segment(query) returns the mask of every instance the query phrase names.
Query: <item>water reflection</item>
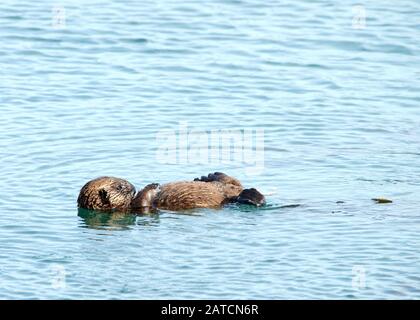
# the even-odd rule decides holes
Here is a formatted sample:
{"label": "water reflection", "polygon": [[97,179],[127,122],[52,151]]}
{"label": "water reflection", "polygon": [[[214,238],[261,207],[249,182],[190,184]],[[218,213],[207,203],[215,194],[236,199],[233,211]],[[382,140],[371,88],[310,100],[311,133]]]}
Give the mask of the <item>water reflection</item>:
{"label": "water reflection", "polygon": [[78,211],[78,216],[82,218],[84,224],[83,227],[84,227],[102,230],[104,229],[111,230],[125,230],[130,229],[131,226],[138,225],[146,226],[155,225],[159,222],[159,218],[158,214],[154,213],[146,214],[148,215],[138,216],[130,213],[118,212],[101,212],[79,208]]}
{"label": "water reflection", "polygon": [[230,207],[235,208],[236,208],[236,210],[243,212],[255,212],[271,210],[295,208],[302,206],[301,204],[291,204],[281,205],[274,203],[270,203],[272,204],[267,204],[263,206],[259,207],[252,206],[244,204],[235,204]]}

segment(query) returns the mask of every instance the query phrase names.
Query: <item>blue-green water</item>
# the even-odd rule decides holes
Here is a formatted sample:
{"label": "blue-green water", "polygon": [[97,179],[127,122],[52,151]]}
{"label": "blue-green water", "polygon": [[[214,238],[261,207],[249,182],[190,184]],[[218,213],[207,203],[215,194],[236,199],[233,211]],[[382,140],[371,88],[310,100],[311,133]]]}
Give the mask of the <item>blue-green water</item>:
{"label": "blue-green water", "polygon": [[[363,1],[361,9],[354,1],[144,1],[61,1],[54,8],[50,1],[0,1],[0,299],[68,299],[252,298],[259,299],[420,298],[420,198],[420,47],[419,1]],[[239,178],[247,186],[253,186],[267,194],[268,207],[258,210],[234,206],[219,210],[199,210],[181,213],[163,212],[154,216],[101,215],[77,211],[76,202],[79,189],[88,180],[103,175],[123,176],[139,188],[149,183],[189,179],[214,171],[224,171]],[[179,130],[180,122],[199,130],[264,130],[264,169],[258,174],[248,174],[245,161],[197,164],[192,161],[163,164],[156,155],[160,145],[155,136],[163,129]],[[372,197],[392,198],[393,204],[375,204]],[[292,204],[301,204],[297,207],[281,207]]]}

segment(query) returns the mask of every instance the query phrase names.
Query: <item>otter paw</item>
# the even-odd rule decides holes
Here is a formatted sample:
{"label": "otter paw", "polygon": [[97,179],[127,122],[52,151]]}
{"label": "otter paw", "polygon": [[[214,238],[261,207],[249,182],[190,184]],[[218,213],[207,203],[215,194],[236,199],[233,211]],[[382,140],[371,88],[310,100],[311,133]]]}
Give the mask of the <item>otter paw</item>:
{"label": "otter paw", "polygon": [[134,198],[131,203],[131,206],[132,210],[136,210],[143,209],[149,207],[153,207],[155,197],[160,191],[160,184],[156,183],[152,183],[147,185],[140,191],[137,194]]}
{"label": "otter paw", "polygon": [[219,182],[225,184],[230,184],[240,186],[242,187],[240,182],[237,179],[227,175],[225,173],[219,172],[215,172],[213,173],[209,173],[207,177],[205,176],[200,177],[202,178],[195,178],[194,181],[211,182]]}
{"label": "otter paw", "polygon": [[209,173],[208,176],[201,176],[201,178],[195,178],[194,181],[211,182],[216,181],[223,182],[220,180],[226,179],[227,175],[223,173],[219,172],[215,172],[213,173]]}
{"label": "otter paw", "polygon": [[257,206],[257,207],[262,206],[266,204],[265,197],[259,191],[254,188],[249,188],[251,189],[244,189],[239,195],[236,199],[236,202],[243,204],[247,204]]}

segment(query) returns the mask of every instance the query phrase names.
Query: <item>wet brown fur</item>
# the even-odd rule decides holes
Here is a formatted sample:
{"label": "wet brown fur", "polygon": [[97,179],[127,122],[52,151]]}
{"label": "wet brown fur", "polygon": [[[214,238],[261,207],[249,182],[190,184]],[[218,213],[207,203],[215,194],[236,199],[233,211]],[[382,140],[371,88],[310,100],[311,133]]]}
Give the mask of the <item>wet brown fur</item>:
{"label": "wet brown fur", "polygon": [[227,185],[220,182],[209,182],[195,181],[191,182],[185,181],[164,184],[161,188],[155,199],[154,204],[157,208],[172,210],[177,210],[197,208],[216,208],[221,206],[228,201],[230,198],[238,196],[242,190],[242,187],[229,184]]}

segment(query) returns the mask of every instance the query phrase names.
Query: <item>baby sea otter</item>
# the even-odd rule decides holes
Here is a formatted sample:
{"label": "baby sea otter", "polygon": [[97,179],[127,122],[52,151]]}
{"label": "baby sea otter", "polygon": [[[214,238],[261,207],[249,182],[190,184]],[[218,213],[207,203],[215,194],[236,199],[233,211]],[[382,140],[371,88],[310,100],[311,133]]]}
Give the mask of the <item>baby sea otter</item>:
{"label": "baby sea otter", "polygon": [[153,209],[181,210],[197,208],[218,208],[229,202],[235,202],[253,205],[260,206],[265,204],[265,197],[254,188],[248,189],[244,189],[238,180],[223,173],[217,172],[190,181],[173,182],[161,185],[154,183],[148,185],[136,194],[134,186],[126,180],[113,177],[101,177],[90,181],[83,186],[81,190],[77,201],[80,208],[107,211],[121,211],[144,212]]}

